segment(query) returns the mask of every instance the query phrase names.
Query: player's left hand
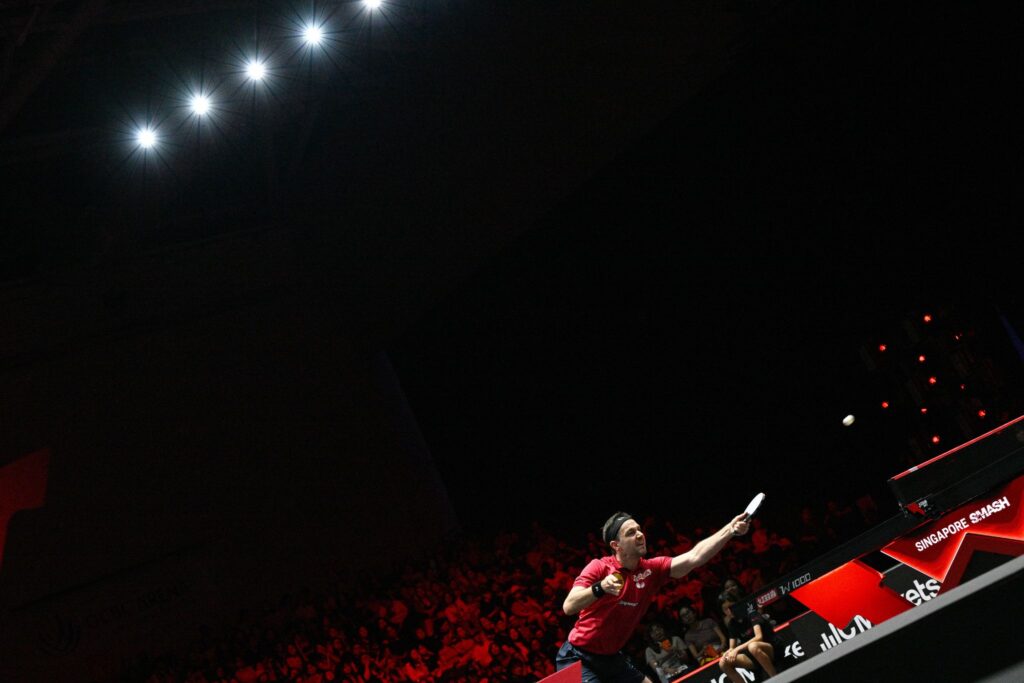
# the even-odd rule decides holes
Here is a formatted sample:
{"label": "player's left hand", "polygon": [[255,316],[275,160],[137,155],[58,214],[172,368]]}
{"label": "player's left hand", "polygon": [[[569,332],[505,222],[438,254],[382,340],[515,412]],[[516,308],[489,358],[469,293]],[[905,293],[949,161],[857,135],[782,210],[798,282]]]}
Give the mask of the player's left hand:
{"label": "player's left hand", "polygon": [[733,535],[736,536],[740,536],[746,534],[749,529],[749,523],[747,520],[747,514],[744,512],[737,516],[730,522],[729,526]]}

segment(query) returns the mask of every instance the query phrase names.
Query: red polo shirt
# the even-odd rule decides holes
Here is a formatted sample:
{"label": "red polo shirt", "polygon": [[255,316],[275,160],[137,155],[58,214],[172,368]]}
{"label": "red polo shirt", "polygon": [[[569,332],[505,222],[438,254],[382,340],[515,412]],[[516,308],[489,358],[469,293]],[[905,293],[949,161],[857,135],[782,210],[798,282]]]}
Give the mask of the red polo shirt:
{"label": "red polo shirt", "polygon": [[671,557],[665,556],[650,559],[642,558],[634,571],[621,568],[613,555],[590,561],[574,582],[574,586],[588,587],[618,570],[624,576],[624,588],[618,596],[607,594],[580,612],[577,622],[567,637],[572,645],[596,654],[615,654],[623,648],[646,612],[657,592],[670,578]]}

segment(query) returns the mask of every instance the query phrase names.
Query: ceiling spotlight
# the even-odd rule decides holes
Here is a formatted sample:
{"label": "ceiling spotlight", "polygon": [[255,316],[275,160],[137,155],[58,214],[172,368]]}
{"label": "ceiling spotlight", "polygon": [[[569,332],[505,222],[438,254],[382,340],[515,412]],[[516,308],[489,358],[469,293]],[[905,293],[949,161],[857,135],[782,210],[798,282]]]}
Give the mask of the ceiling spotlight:
{"label": "ceiling spotlight", "polygon": [[155,132],[148,128],[145,128],[138,131],[137,136],[138,145],[144,149],[148,149],[152,147],[156,144],[156,136]]}
{"label": "ceiling spotlight", "polygon": [[257,60],[253,60],[248,63],[246,70],[246,72],[249,78],[255,81],[261,80],[266,75],[266,69],[264,63]]}
{"label": "ceiling spotlight", "polygon": [[208,97],[204,95],[197,95],[192,98],[191,103],[192,109],[195,114],[201,116],[207,114],[210,109],[210,102]]}
{"label": "ceiling spotlight", "polygon": [[368,9],[372,10],[380,8],[382,4],[382,0],[364,0],[364,4]]}
{"label": "ceiling spotlight", "polygon": [[320,26],[310,25],[304,30],[303,37],[307,44],[314,46],[319,44],[323,38],[323,32]]}

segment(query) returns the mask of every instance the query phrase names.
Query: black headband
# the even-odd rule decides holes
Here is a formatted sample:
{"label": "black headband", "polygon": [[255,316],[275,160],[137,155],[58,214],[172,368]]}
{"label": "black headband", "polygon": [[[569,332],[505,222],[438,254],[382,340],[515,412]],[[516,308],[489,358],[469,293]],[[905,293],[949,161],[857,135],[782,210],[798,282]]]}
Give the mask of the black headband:
{"label": "black headband", "polygon": [[612,523],[607,528],[605,532],[604,541],[607,543],[617,539],[617,535],[625,521],[632,519],[632,515],[625,513],[621,513],[614,517]]}

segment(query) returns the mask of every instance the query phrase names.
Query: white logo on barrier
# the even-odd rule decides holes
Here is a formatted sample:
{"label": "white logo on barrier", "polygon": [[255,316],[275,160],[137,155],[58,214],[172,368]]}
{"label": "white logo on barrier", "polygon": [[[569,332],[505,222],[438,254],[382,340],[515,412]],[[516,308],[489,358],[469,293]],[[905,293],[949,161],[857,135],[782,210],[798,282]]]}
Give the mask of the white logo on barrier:
{"label": "white logo on barrier", "polygon": [[853,626],[850,627],[849,632],[838,628],[831,623],[828,624],[831,634],[821,633],[822,642],[819,646],[822,652],[826,651],[853,637],[870,629],[872,625],[868,620],[859,615],[855,615]]}
{"label": "white logo on barrier", "polygon": [[[756,677],[753,673],[741,667],[737,667],[735,671],[739,672],[745,681],[755,681]],[[730,683],[729,680],[728,675],[723,673],[723,674],[716,678],[712,678],[712,683]]]}
{"label": "white logo on barrier", "polygon": [[937,596],[941,588],[941,584],[936,579],[929,579],[926,583],[922,584],[916,579],[914,581],[914,588],[908,590],[901,596],[916,606],[932,599]]}
{"label": "white logo on barrier", "polygon": [[785,648],[784,657],[791,657],[795,659],[802,658],[805,654],[799,641],[795,641]]}
{"label": "white logo on barrier", "polygon": [[954,521],[915,542],[915,547],[918,552],[922,552],[930,547],[942,542],[949,538],[967,530],[972,525],[977,524],[987,518],[1011,507],[1011,503],[1007,495],[996,499],[972,512],[967,516]]}
{"label": "white logo on barrier", "polygon": [[779,587],[783,595],[784,595],[794,590],[807,583],[811,580],[811,573],[807,573]]}

